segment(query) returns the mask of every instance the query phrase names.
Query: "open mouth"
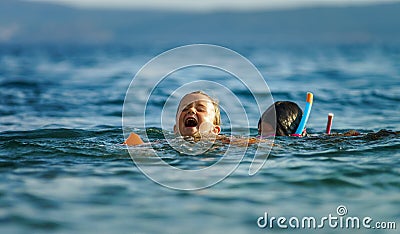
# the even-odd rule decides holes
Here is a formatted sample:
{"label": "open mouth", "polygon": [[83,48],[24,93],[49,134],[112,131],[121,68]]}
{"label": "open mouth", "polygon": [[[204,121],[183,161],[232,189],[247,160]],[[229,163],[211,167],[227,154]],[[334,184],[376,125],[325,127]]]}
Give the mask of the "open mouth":
{"label": "open mouth", "polygon": [[185,122],[185,127],[196,127],[198,123],[198,122],[195,118],[191,117],[190,117],[186,119]]}

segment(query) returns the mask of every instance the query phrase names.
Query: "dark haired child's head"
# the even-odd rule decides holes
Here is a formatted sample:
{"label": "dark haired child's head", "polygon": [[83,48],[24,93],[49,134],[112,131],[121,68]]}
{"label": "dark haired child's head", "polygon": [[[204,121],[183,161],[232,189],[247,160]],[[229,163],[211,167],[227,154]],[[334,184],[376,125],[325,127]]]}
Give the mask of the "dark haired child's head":
{"label": "dark haired child's head", "polygon": [[264,136],[269,136],[273,135],[280,136],[289,136],[295,133],[300,123],[303,113],[301,109],[296,103],[288,101],[278,101],[269,107],[262,115],[259,121],[258,126],[258,131],[259,135]]}

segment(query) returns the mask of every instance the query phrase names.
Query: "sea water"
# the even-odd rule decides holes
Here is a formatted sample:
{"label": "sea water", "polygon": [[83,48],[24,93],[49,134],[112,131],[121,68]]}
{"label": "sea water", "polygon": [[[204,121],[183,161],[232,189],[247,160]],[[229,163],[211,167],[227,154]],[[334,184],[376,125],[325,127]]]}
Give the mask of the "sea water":
{"label": "sea water", "polygon": [[[261,228],[266,212],[269,218],[314,217],[319,222],[324,216],[372,218],[371,225],[378,221],[395,222],[400,229],[400,139],[398,135],[388,134],[369,138],[367,134],[382,129],[400,131],[400,47],[396,45],[367,44],[359,45],[290,45],[270,46],[263,44],[227,47],[236,51],[253,63],[263,76],[271,91],[273,99],[294,101],[304,108],[306,92],[314,92],[313,108],[307,126],[309,137],[300,138],[284,137],[277,138],[265,164],[257,174],[249,176],[249,168],[257,145],[250,145],[239,166],[230,176],[211,187],[192,191],[175,190],[159,185],[144,175],[133,162],[126,147],[121,144],[124,140],[121,120],[125,94],[133,77],[147,61],[174,46],[100,46],[2,45],[0,51],[0,233],[222,233],[260,233],[285,230],[272,220],[272,227]],[[172,131],[156,124],[160,117],[159,112],[149,111],[146,116],[150,121],[147,127],[134,129],[147,141],[155,142],[154,148],[162,159],[172,165],[187,170],[195,170],[209,166],[221,159],[225,146],[197,156],[184,155],[169,147],[162,130]],[[250,131],[233,130],[226,121],[222,125],[222,134],[239,136],[257,136],[258,111],[256,107],[246,106]],[[166,97],[177,84],[164,82],[148,105],[151,110],[162,110]],[[362,136],[338,137],[324,136],[328,112],[335,113],[332,132],[342,133],[355,128]],[[331,227],[327,221],[325,227],[317,230],[326,233],[346,231],[364,233],[366,229]],[[247,91],[233,85],[230,90],[244,103],[251,103],[251,97]],[[194,70],[189,72],[193,79],[207,78],[207,74]],[[153,157],[142,150],[135,150],[137,158]],[[171,178],[164,174],[164,178],[184,182],[186,178]],[[379,232],[395,232],[395,230],[370,229]],[[226,97],[214,94],[222,103]],[[298,232],[310,232],[308,228],[299,228]],[[230,118],[239,117],[231,110]],[[339,208],[348,211],[339,215]],[[177,107],[172,107],[172,117]],[[173,117],[168,124],[173,125]]]}

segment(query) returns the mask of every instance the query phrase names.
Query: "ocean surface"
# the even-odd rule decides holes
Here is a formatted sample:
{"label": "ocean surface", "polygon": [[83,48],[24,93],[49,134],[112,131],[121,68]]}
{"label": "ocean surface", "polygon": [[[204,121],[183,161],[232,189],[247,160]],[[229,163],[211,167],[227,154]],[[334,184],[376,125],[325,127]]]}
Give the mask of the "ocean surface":
{"label": "ocean surface", "polygon": [[[225,179],[207,188],[196,190],[182,190],[167,188],[145,176],[133,162],[126,146],[121,145],[127,135],[123,133],[122,114],[126,92],[135,74],[152,58],[174,47],[174,45],[109,46],[15,45],[1,45],[0,51],[0,233],[257,233],[293,231],[297,233],[317,232],[322,233],[397,233],[400,226],[400,136],[395,134],[371,135],[381,129],[400,131],[400,46],[384,44],[274,45],[262,44],[248,45],[244,43],[226,46],[247,58],[260,72],[268,85],[274,100],[291,100],[304,108],[306,92],[314,93],[313,108],[307,126],[308,138],[277,137],[264,166],[252,177],[248,171],[258,145],[249,146],[239,166]],[[172,132],[176,107],[172,106],[166,117],[165,127],[159,123],[166,99],[176,88],[190,81],[201,79],[223,83],[245,107],[250,128],[228,125],[235,119],[242,120],[235,110],[229,109],[224,110],[222,133],[239,137],[256,136],[259,113],[252,97],[243,86],[228,82],[232,78],[218,71],[210,72],[199,68],[174,73],[179,78],[162,81],[147,104],[146,127],[134,126],[133,130],[155,145],[130,148],[132,155],[162,174],[162,165],[152,163],[150,151],[154,149],[164,162],[185,170],[197,170],[212,165],[221,159],[228,147],[221,145],[197,156],[184,155],[169,147],[162,130]],[[269,217],[314,217],[318,220],[330,214],[339,217],[369,217],[373,220],[370,224],[375,227],[376,222],[394,222],[397,229],[333,228],[326,223],[324,228],[282,229],[275,222],[272,227],[260,228],[256,221],[267,212]],[[353,129],[361,132],[360,136],[324,136],[328,112],[335,113],[332,132],[343,133]],[[131,106],[130,112],[142,113],[143,93],[154,88],[145,82],[137,91],[138,106]],[[162,177],[168,182],[185,183],[186,178],[163,173]],[[231,101],[228,96],[212,93],[223,104]],[[242,147],[232,147],[232,155]],[[348,212],[339,214],[339,207]]]}

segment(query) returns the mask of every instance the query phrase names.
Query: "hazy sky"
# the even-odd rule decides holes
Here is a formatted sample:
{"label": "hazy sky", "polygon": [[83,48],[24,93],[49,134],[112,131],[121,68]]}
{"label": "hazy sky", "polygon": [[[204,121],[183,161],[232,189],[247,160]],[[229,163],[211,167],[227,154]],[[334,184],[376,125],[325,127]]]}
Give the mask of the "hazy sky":
{"label": "hazy sky", "polygon": [[302,6],[325,5],[344,5],[346,6],[351,5],[390,2],[399,2],[400,0],[25,0],[28,1],[37,1],[46,2],[61,3],[79,7],[86,7],[90,8],[94,7],[109,8],[129,8],[133,9],[138,8],[156,9],[179,10],[193,10],[200,11],[232,9],[240,10],[261,9],[289,8]]}

